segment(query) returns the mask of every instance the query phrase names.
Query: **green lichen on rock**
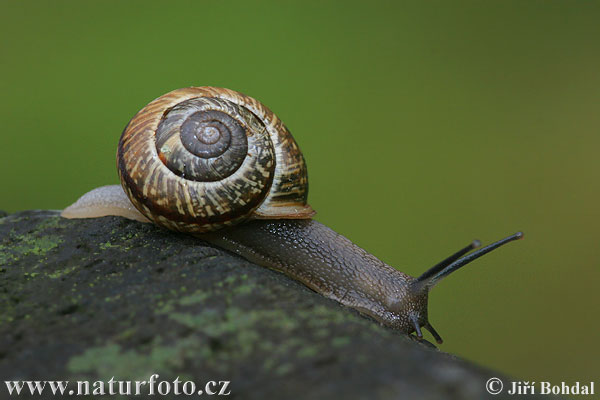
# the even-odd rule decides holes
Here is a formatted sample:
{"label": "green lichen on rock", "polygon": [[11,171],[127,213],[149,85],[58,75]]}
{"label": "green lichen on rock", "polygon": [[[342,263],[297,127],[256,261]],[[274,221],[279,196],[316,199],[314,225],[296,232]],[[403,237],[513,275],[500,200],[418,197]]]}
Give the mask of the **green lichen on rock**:
{"label": "green lichen on rock", "polygon": [[199,383],[209,380],[229,380],[233,398],[377,398],[480,399],[486,395],[484,383],[489,377],[498,375],[416,342],[315,293],[283,275],[255,265],[189,236],[165,231],[148,224],[143,224],[116,217],[82,220],[61,219],[56,212],[32,211],[0,217],[0,375],[4,380],[59,379],[146,379],[155,372],[163,379],[189,379]]}
{"label": "green lichen on rock", "polygon": [[54,226],[59,217],[49,218],[49,219],[32,230],[25,232],[19,232],[12,230],[7,233],[8,238],[10,241],[10,247],[6,244],[0,244],[0,265],[8,264],[10,262],[14,262],[30,255],[43,256],[52,249],[57,247],[62,241],[62,237],[51,234],[46,234],[45,229]]}

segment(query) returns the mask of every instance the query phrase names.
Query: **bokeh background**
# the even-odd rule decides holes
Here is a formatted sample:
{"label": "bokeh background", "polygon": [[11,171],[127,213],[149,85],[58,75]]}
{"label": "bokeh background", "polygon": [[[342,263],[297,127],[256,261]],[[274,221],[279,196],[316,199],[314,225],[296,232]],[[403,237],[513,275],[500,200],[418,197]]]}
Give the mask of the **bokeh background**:
{"label": "bokeh background", "polygon": [[196,85],[225,86],[260,99],[284,120],[304,152],[310,173],[310,203],[319,212],[316,218],[402,271],[416,275],[477,237],[486,243],[522,229],[527,237],[477,261],[440,284],[430,296],[430,320],[446,340],[441,349],[526,380],[579,381],[597,379],[600,368],[599,336],[600,220],[599,204],[600,94],[600,3],[591,1],[497,1],[411,2],[117,1],[3,1],[0,5],[0,116],[2,135],[0,208],[10,212],[27,209],[61,209],[92,187],[118,182],[114,162],[117,139],[129,119],[147,102],[174,88]]}

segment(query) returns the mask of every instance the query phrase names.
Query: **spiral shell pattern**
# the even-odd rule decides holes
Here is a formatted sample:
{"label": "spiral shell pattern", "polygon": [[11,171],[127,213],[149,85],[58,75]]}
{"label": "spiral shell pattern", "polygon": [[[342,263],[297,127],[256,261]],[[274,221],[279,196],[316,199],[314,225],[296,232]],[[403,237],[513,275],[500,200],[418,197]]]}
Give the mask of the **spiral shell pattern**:
{"label": "spiral shell pattern", "polygon": [[122,186],[135,207],[150,220],[169,229],[195,233],[208,232],[238,223],[248,218],[281,218],[300,219],[309,218],[315,213],[306,202],[308,191],[306,166],[300,150],[284,124],[268,109],[256,100],[237,92],[222,88],[204,87],[192,87],[173,91],[153,101],[136,114],[122,134],[117,153],[117,163]]}

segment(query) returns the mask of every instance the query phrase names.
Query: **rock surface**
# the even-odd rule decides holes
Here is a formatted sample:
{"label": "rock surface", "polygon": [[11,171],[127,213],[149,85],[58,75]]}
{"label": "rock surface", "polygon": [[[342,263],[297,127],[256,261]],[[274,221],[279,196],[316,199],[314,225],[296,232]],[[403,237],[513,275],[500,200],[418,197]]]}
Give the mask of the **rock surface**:
{"label": "rock surface", "polygon": [[[159,374],[158,381],[176,379],[194,381],[201,389],[206,381],[231,380],[229,398],[258,399],[276,398],[347,399],[479,399],[489,396],[485,389],[486,380],[499,374],[464,361],[381,326],[355,312],[317,294],[283,275],[258,266],[186,235],[168,232],[152,226],[116,217],[69,221],[50,211],[27,211],[0,217],[0,380],[109,380],[147,380],[151,374]],[[0,387],[1,398],[6,392],[6,387]]]}

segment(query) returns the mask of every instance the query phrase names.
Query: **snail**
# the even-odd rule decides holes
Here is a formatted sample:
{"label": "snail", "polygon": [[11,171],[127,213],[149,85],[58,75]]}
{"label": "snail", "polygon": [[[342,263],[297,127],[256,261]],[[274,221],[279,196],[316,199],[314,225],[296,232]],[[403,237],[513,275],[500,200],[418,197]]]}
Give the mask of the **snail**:
{"label": "snail", "polygon": [[328,227],[312,219],[315,212],[307,203],[308,185],[306,164],[297,144],[281,120],[257,100],[232,90],[212,87],[190,87],[172,91],[152,101],[133,117],[121,135],[117,152],[117,164],[121,185],[104,186],[87,193],[61,213],[65,218],[85,218],[115,215],[155,224],[168,229],[192,234],[210,243],[239,255],[254,263],[282,272],[324,296],[369,316],[389,327],[422,339],[422,328],[427,329],[439,344],[443,341],[428,320],[428,295],[431,288],[443,278],[483,255],[524,235],[519,232],[473,252],[481,244],[477,240],[415,278],[389,266]]}

